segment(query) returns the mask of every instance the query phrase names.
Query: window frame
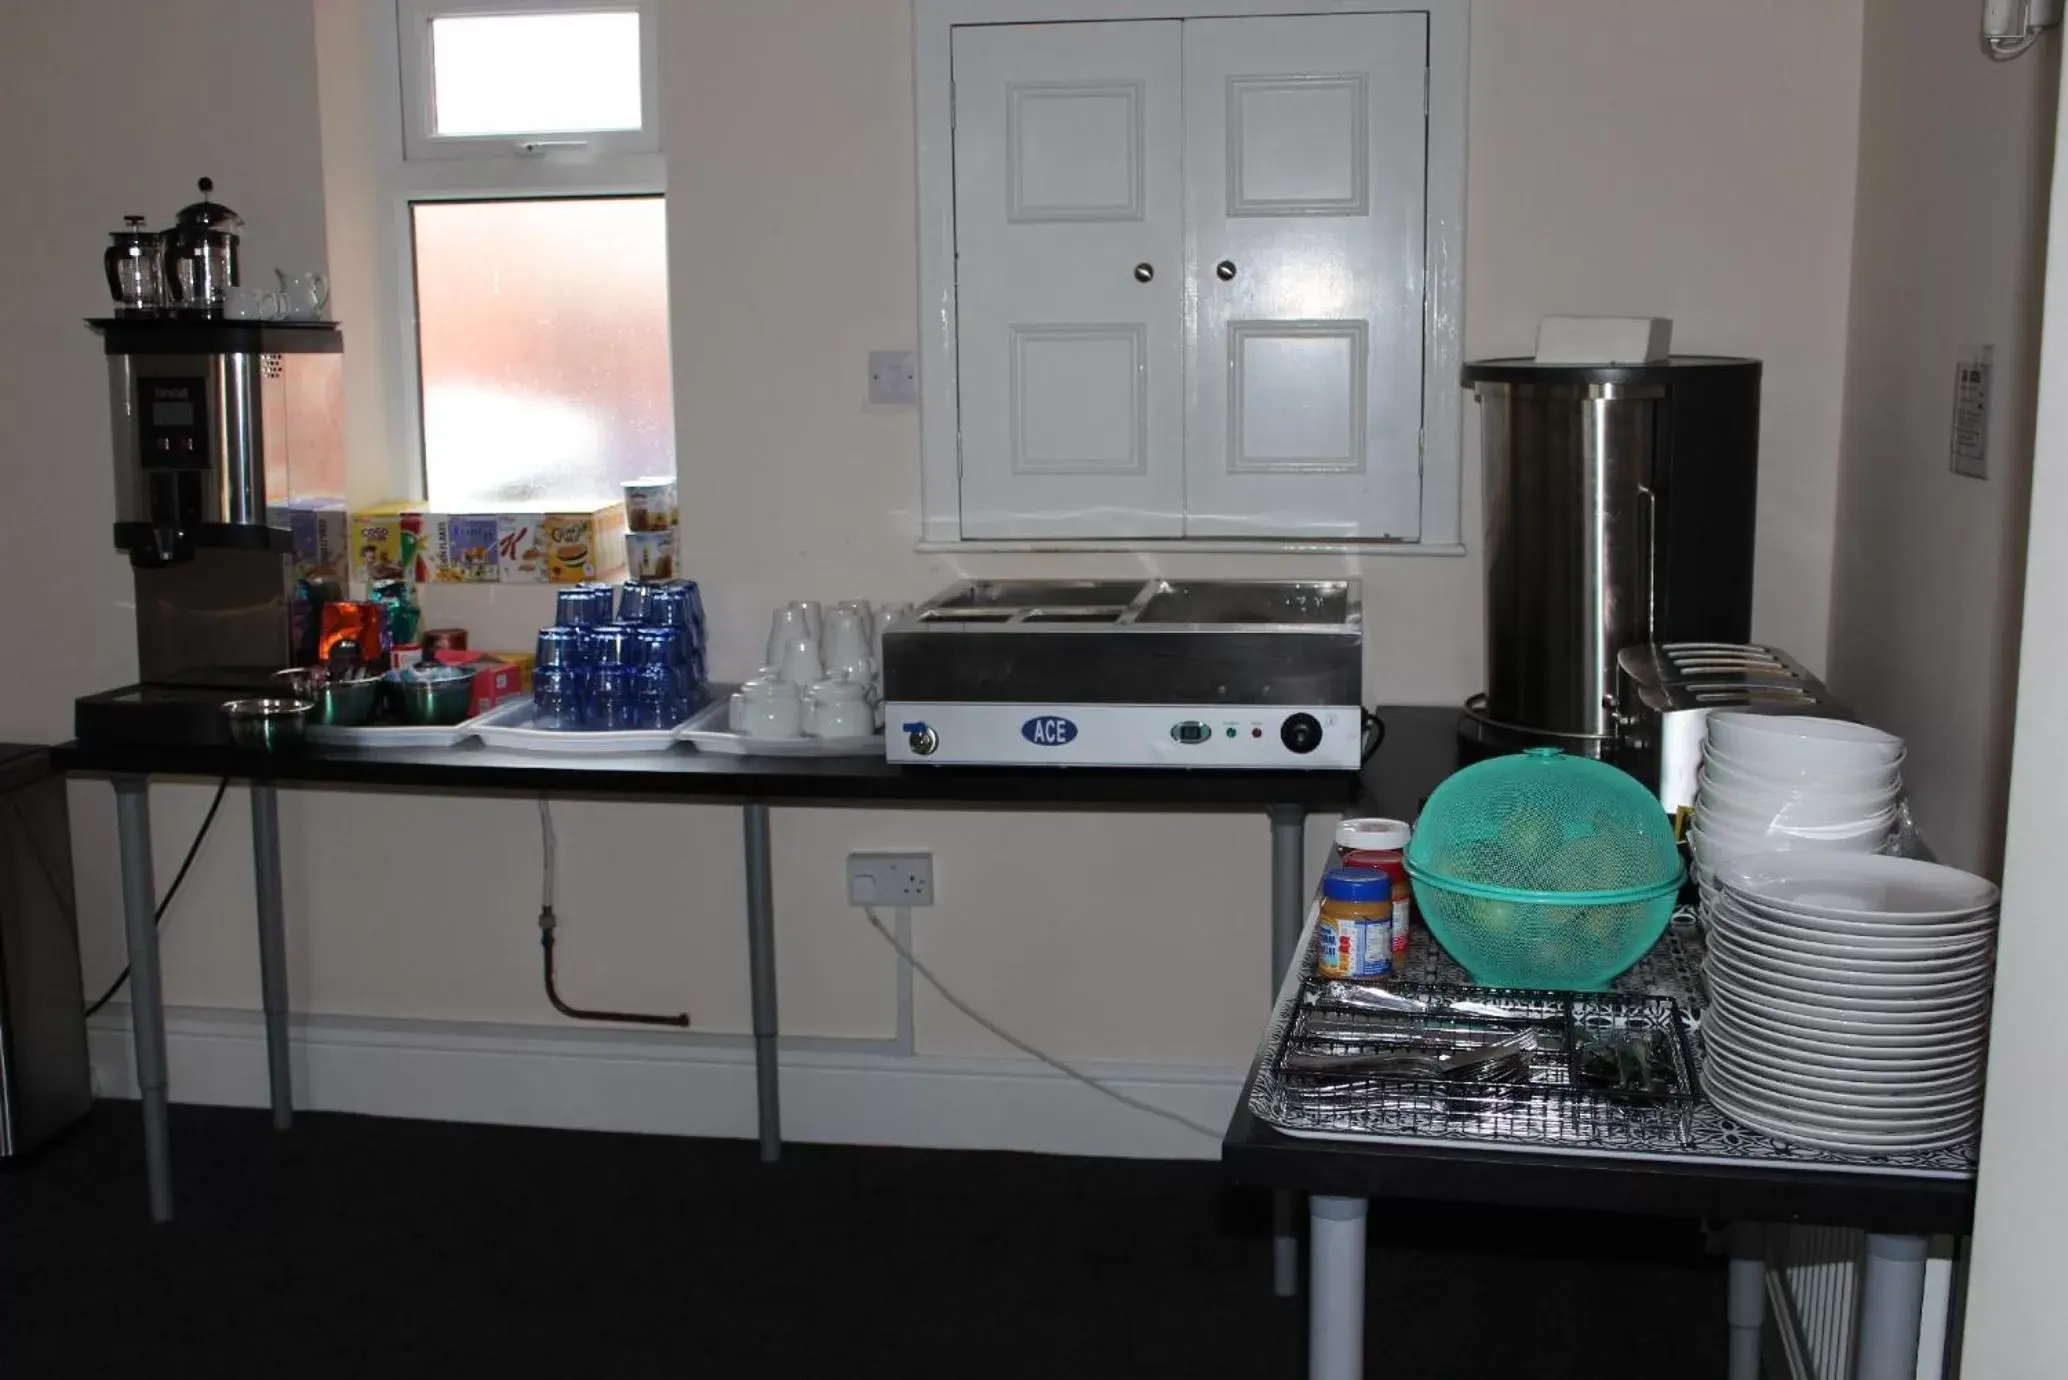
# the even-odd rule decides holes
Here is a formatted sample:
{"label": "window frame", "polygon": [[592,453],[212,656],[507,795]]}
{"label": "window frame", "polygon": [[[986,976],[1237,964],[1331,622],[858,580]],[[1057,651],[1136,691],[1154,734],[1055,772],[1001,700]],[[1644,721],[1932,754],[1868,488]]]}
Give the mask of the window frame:
{"label": "window frame", "polygon": [[[658,0],[398,0],[395,7],[403,110],[403,156],[406,161],[521,159],[563,155],[586,158],[610,158],[626,154],[657,153],[661,148],[658,52]],[[540,131],[484,135],[441,135],[434,132],[435,92],[431,33],[434,20],[449,18],[568,14],[584,12],[637,13],[640,37],[641,126],[636,130]]]}
{"label": "window frame", "polygon": [[[1462,555],[1462,354],[1467,46],[1470,0],[914,0],[913,52],[916,96],[921,467],[921,552],[1022,551],[1264,551],[1367,555]],[[966,538],[962,531],[955,255],[952,34],[959,26],[1397,12],[1423,13],[1429,24],[1425,236],[1424,358],[1419,537],[1414,541],[1371,539],[1318,541],[1295,538]]]}
{"label": "window frame", "polygon": [[[380,282],[378,319],[373,325],[387,345],[382,369],[389,389],[388,432],[394,451],[380,497],[430,503],[417,300],[413,208],[417,202],[508,200],[667,195],[666,161],[659,137],[656,0],[389,0],[389,4],[368,6],[373,47],[367,73],[375,85],[370,132],[374,139],[375,255]],[[548,147],[530,155],[517,152],[516,141],[501,137],[454,140],[471,147],[455,155],[411,159],[407,151],[412,88],[408,81],[408,24],[421,17],[424,40],[418,60],[428,61],[428,19],[454,14],[560,12],[584,8],[642,12],[643,100],[649,107],[654,144],[651,149],[614,148],[607,144]]]}

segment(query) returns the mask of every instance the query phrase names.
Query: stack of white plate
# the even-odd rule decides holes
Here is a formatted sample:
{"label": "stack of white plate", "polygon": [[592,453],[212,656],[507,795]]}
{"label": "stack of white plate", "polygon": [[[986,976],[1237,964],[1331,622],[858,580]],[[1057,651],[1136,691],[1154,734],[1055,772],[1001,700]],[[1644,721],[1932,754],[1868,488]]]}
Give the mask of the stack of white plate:
{"label": "stack of white plate", "polygon": [[1987,880],[1937,864],[1893,857],[1769,852],[1740,857],[1717,871],[1718,895],[1708,914],[1706,975],[1711,1001],[1702,1021],[1704,1091],[1720,1109],[1749,1127],[1807,1146],[1848,1153],[1906,1154],[1963,1143],[1973,1134],[1979,1114],[1997,919],[1998,888]]}
{"label": "stack of white plate", "polygon": [[1714,905],[1713,872],[1728,861],[1751,853],[1781,850],[1814,853],[1874,853],[1881,849],[1895,827],[1901,795],[1902,739],[1865,725],[1825,718],[1720,711],[1710,715],[1690,837],[1696,878],[1707,904]]}

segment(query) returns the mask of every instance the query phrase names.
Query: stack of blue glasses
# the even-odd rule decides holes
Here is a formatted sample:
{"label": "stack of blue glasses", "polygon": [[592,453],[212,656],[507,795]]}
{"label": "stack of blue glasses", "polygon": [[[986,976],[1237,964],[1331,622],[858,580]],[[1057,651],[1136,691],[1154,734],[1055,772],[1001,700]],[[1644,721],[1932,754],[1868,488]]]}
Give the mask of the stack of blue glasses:
{"label": "stack of blue glasses", "polygon": [[539,632],[534,680],[535,728],[602,731],[671,728],[702,706],[706,687],[704,617],[698,588],[693,581],[632,581],[615,592],[607,583],[575,586],[558,592],[557,623]]}

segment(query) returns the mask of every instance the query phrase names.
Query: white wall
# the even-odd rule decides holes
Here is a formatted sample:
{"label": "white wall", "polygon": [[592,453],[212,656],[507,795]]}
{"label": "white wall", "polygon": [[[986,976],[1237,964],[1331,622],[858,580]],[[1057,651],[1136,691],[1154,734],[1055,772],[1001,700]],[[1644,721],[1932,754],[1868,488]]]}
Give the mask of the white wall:
{"label": "white wall", "polygon": [[[1526,350],[1545,311],[1661,312],[1677,317],[1680,346],[1767,358],[1756,632],[1819,664],[1825,643],[1857,127],[1859,0],[1716,4],[1709,0],[1480,0],[1471,51],[1466,340],[1471,355]],[[916,416],[864,404],[865,352],[915,340],[912,112],[907,0],[720,0],[666,7],[662,33],[676,392],[686,546],[707,593],[720,674],[748,667],[770,603],[798,595],[918,598],[959,574],[1142,569],[1144,558],[918,558]],[[1240,1069],[1257,1034],[1267,987],[1267,840],[1262,818],[778,811],[775,894],[785,1029],[880,1038],[893,1030],[892,963],[842,899],[840,856],[855,847],[912,846],[936,851],[940,905],[917,918],[921,951],[981,1006],[1035,1041],[1079,1057]],[[83,573],[60,625],[47,587],[0,587],[0,608],[68,651],[0,701],[0,734],[61,737],[73,695],[121,680],[131,662],[126,567],[106,548],[106,444],[99,358],[75,319],[100,301],[95,237],[135,203],[160,216],[183,200],[156,134],[182,94],[159,54],[106,81],[112,0],[39,8],[19,22],[32,42],[0,46],[0,110],[39,132],[0,219],[4,257],[55,260],[39,280],[1,274],[0,357],[29,368],[0,417],[25,443],[5,452],[7,494],[44,505],[29,546],[45,569]],[[534,813],[526,802],[292,792],[282,803],[296,1003],[335,1015],[554,1025],[536,986]],[[690,1011],[707,1031],[746,1028],[738,817],[720,808],[572,805],[561,808],[563,978],[577,1000]],[[304,8],[277,0],[179,0],[160,27],[266,60],[182,140],[252,222],[253,263],[311,255],[321,242],[314,60]],[[1366,580],[1372,699],[1455,702],[1480,686],[1477,559],[1169,558],[1169,574],[1355,572]],[[236,798],[167,926],[169,999],[201,1008],[255,1005],[245,822]],[[90,986],[120,965],[104,786],[75,788]],[[437,591],[434,614],[517,639],[546,613],[540,591]],[[992,1038],[922,995],[918,1047],[935,1057],[999,1053]],[[157,813],[161,885],[199,817],[200,790],[165,791]],[[340,297],[373,256],[345,235],[331,206]],[[1145,928],[1178,931],[1176,967],[1151,971],[1138,956]],[[1468,407],[1465,532],[1478,530],[1476,430]],[[375,428],[357,427],[355,461],[391,465]],[[327,79],[324,121],[352,120]],[[375,343],[346,321],[349,349]]]}
{"label": "white wall", "polygon": [[2036,451],[2031,489],[2031,541],[2026,580],[2004,872],[2003,916],[1995,990],[1979,1188],[1963,1349],[1963,1373],[1992,1380],[2041,1380],[2068,1374],[2068,1311],[2063,1311],[2062,1241],[2068,1238],[2068,1176],[2064,1176],[2062,1147],[2068,1144],[2068,1064],[2064,1064],[2059,983],[2068,966],[2068,927],[2060,923],[2061,840],[2068,835],[2068,799],[2061,786],[2068,769],[2068,721],[2061,715],[2057,688],[2068,673],[2068,624],[2060,614],[2068,593],[2068,547],[2058,537],[2068,526],[2068,336],[2060,325],[2068,319],[2068,180],[2057,171],[2053,182],[2043,312],[2056,337],[2041,349]]}
{"label": "white wall", "polygon": [[[2016,63],[1993,63],[1979,50],[1974,7],[1935,0],[1882,0],[1866,12],[1859,182],[1831,633],[1830,684],[1866,718],[1904,736],[1910,748],[1905,773],[1922,827],[1946,861],[1994,875],[2001,858],[2039,337],[2038,307],[2059,47],[2052,39]],[[1987,482],[1952,475],[1948,459],[1955,363],[1983,343],[1996,346]]]}

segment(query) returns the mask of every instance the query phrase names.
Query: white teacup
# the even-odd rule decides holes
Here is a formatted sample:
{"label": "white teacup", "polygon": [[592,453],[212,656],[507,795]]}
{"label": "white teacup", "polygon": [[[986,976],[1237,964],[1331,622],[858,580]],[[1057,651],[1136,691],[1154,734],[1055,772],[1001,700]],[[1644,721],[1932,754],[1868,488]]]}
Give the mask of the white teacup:
{"label": "white teacup", "polygon": [[803,732],[803,706],[796,687],[782,682],[762,682],[750,692],[744,689],[735,696],[740,733],[756,738],[796,738]]}
{"label": "white teacup", "polygon": [[827,739],[867,736],[874,732],[874,717],[863,685],[845,680],[823,680],[813,685],[805,700],[804,731],[809,735]]}
{"label": "white teacup", "polygon": [[911,618],[914,611],[913,605],[906,603],[883,604],[876,610],[873,622],[872,651],[879,665],[883,659],[883,636],[890,628]]}
{"label": "white teacup", "polygon": [[809,686],[824,676],[824,666],[817,641],[808,636],[799,636],[791,639],[783,650],[780,663],[782,679],[797,687]]}
{"label": "white teacup", "polygon": [[849,665],[869,657],[872,651],[872,643],[867,614],[848,604],[837,605],[829,615],[823,646],[827,665],[834,667]]}
{"label": "white teacup", "polygon": [[758,696],[765,698],[767,686],[779,678],[772,668],[763,668],[761,675],[743,682],[729,700],[727,721],[729,730],[736,733],[744,732],[744,711],[749,702]]}
{"label": "white teacup", "polygon": [[230,286],[224,291],[223,316],[230,320],[279,320],[287,313],[281,293],[251,285]]}
{"label": "white teacup", "polygon": [[802,605],[790,604],[776,610],[772,617],[766,653],[766,665],[779,667],[790,644],[794,639],[814,636]]}
{"label": "white teacup", "polygon": [[791,602],[790,607],[801,612],[808,627],[809,634],[816,642],[823,638],[823,617],[821,604],[814,600],[800,600]]}
{"label": "white teacup", "polygon": [[330,297],[330,287],[327,275],[321,272],[290,274],[283,270],[275,269],[284,315],[290,319],[320,320]]}

